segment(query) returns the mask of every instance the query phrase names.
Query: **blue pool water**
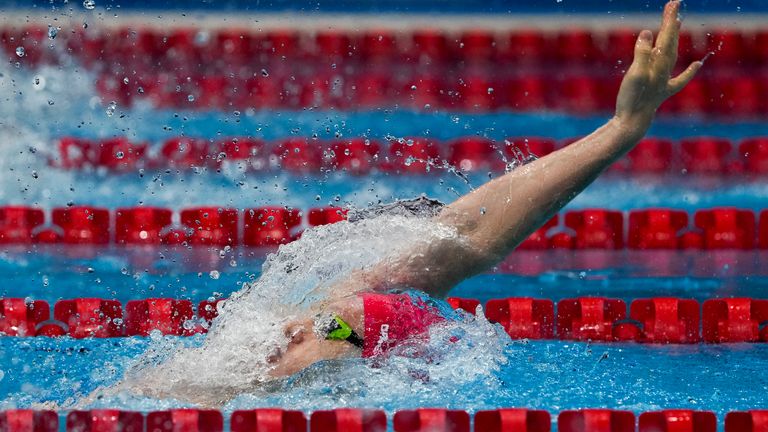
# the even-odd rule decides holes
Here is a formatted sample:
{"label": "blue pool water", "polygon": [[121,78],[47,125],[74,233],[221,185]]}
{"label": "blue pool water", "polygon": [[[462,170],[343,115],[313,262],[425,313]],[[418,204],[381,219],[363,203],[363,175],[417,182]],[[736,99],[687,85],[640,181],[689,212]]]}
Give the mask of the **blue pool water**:
{"label": "blue pool water", "polygon": [[[49,208],[70,203],[105,206],[163,205],[175,209],[197,205],[245,207],[279,204],[304,208],[334,204],[364,207],[372,203],[426,194],[448,202],[471,187],[451,174],[405,179],[382,175],[354,178],[335,173],[321,178],[246,174],[236,172],[187,174],[154,172],[113,175],[96,172],[73,173],[50,169],[45,161],[52,139],[64,135],[99,137],[120,135],[157,142],[176,135],[203,136],[248,135],[270,139],[293,135],[326,138],[361,135],[375,137],[426,135],[441,139],[477,134],[496,138],[544,135],[559,139],[584,135],[606,120],[602,117],[574,117],[551,113],[524,115],[505,113],[490,114],[387,112],[355,113],[323,112],[179,113],[121,107],[112,115],[90,99],[89,77],[77,71],[43,70],[47,88],[32,88],[31,78],[11,69],[0,78],[0,91],[15,104],[1,104],[0,113],[15,120],[0,129],[9,157],[0,158],[3,174],[0,204],[21,203]],[[358,359],[320,364],[261,393],[241,395],[226,405],[226,409],[274,405],[303,409],[363,406],[389,409],[423,406],[447,406],[470,410],[508,406],[522,406],[557,411],[568,408],[605,407],[643,411],[669,407],[707,409],[717,412],[768,406],[768,348],[765,344],[714,346],[645,346],[630,344],[592,344],[554,341],[512,342],[499,329],[484,323],[467,323],[458,329],[469,334],[460,344],[431,345],[436,362],[402,358],[375,368]],[[8,247],[0,253],[1,296],[49,300],[94,296],[127,300],[151,297],[187,298],[196,301],[227,296],[260,275],[262,256],[239,248],[221,255],[219,250],[50,248],[18,249]],[[627,299],[663,295],[703,299],[720,296],[764,296],[768,281],[764,252],[710,254],[680,253],[647,255],[625,252],[610,253],[613,261],[605,268],[594,268],[582,253],[556,252],[537,255],[548,270],[536,275],[517,275],[513,266],[473,278],[457,286],[451,294],[485,300],[498,297],[529,296],[556,299],[597,294]],[[89,340],[0,338],[0,407],[27,406],[46,400],[66,405],[99,386],[112,384],[149,348],[202,344],[202,336],[177,341],[173,338]],[[652,180],[614,177],[603,177],[568,208],[603,207],[623,210],[654,206],[694,209],[728,205],[757,209],[768,208],[766,181],[716,180],[677,176]],[[736,139],[768,133],[765,122],[715,122],[694,118],[660,120],[651,135],[674,138],[696,135],[713,135]],[[146,410],[188,404],[181,401],[128,397],[96,401],[94,405]],[[485,180],[483,173],[469,179],[474,186]]]}

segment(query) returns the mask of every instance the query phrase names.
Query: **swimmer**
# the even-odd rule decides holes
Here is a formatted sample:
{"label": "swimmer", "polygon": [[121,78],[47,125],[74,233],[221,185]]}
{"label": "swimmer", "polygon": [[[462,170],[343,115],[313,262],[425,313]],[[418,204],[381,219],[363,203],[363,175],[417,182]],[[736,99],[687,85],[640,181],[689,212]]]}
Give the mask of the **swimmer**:
{"label": "swimmer", "polygon": [[617,98],[615,114],[606,124],[581,140],[492,180],[443,208],[434,218],[437,223],[454,228],[465,241],[420,247],[393,259],[389,258],[368,269],[352,275],[338,285],[338,292],[349,293],[322,306],[323,312],[288,324],[284,330],[289,342],[285,349],[276,351],[268,360],[272,364],[271,375],[275,377],[289,376],[321,360],[353,356],[369,357],[383,353],[402,340],[425,334],[430,324],[444,320],[436,309],[407,294],[384,294],[389,290],[416,289],[435,297],[442,297],[460,281],[486,270],[506,257],[512,250],[597,178],[602,172],[632,149],[646,133],[660,105],[687,85],[703,65],[703,61],[695,61],[679,75],[671,77],[677,58],[679,31],[682,23],[679,18],[680,0],[673,0],[666,4],[658,36],[655,41],[651,30],[642,30],[636,42],[633,61],[622,82]]}
{"label": "swimmer", "polygon": [[[241,394],[252,392],[324,360],[385,356],[407,340],[417,342],[427,335],[430,327],[447,319],[430,297],[443,297],[456,284],[493,266],[577,195],[613,163],[630,151],[647,131],[660,104],[686,86],[703,64],[697,60],[678,76],[671,76],[677,58],[680,2],[676,0],[666,4],[659,34],[655,41],[652,32],[644,29],[637,39],[633,61],[622,82],[617,99],[615,115],[607,123],[588,136],[564,148],[529,163],[487,183],[446,206],[432,205],[428,215],[410,224],[399,224],[397,232],[378,233],[373,226],[382,224],[377,217],[348,223],[361,238],[355,237],[358,248],[350,248],[350,243],[332,244],[335,252],[305,248],[318,245],[306,239],[330,233],[334,228],[309,232],[268,259],[259,280],[234,293],[199,348],[166,350],[161,346],[159,355],[170,351],[170,357],[158,363],[148,356],[118,384],[95,391],[77,403],[80,408],[100,399],[124,394],[180,399],[211,407],[221,406]],[[419,290],[427,295],[396,293],[392,290]],[[378,251],[359,257],[374,246]],[[295,305],[307,306],[296,312]],[[285,292],[277,290],[288,285]]]}

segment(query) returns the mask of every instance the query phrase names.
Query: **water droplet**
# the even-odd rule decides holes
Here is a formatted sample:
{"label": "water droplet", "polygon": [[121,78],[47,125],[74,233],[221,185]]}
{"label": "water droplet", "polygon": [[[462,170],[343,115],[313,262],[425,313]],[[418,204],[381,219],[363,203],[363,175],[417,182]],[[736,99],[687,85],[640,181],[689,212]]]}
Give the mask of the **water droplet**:
{"label": "water droplet", "polygon": [[120,151],[117,151],[115,154],[116,158],[119,159],[123,159],[125,155],[124,156],[124,152]]}
{"label": "water droplet", "polygon": [[482,215],[486,214],[487,209],[485,208],[487,207],[481,207],[480,210],[480,214]]}
{"label": "water droplet", "polygon": [[125,84],[129,84],[129,79],[126,77],[123,78],[123,83]]}
{"label": "water droplet", "polygon": [[44,287],[48,287],[49,285],[49,280],[48,276],[43,276],[42,279],[42,283]]}
{"label": "water droplet", "polygon": [[88,10],[92,10],[95,8],[96,4],[94,0],[84,0],[83,3],[83,7]]}
{"label": "water droplet", "polygon": [[265,69],[261,69],[261,73],[263,77],[267,77],[269,76],[269,72]]}
{"label": "water droplet", "polygon": [[195,100],[195,99],[194,95],[190,94],[187,96],[187,100],[190,102],[194,102]]}
{"label": "water droplet", "polygon": [[106,114],[108,117],[112,117],[113,116],[115,112],[117,107],[117,103],[115,101],[111,101],[107,106],[106,111],[105,109]]}
{"label": "water droplet", "polygon": [[220,272],[216,270],[213,270],[209,272],[209,276],[211,279],[218,280],[220,276]]}
{"label": "water droplet", "polygon": [[50,26],[49,24],[48,31],[48,35],[49,39],[53,40],[57,36],[59,29],[56,27]]}
{"label": "water droplet", "polygon": [[489,95],[493,93],[494,91],[494,89],[492,88],[488,88],[487,90],[487,94],[489,94]]}
{"label": "water droplet", "polygon": [[417,86],[416,85],[412,85],[411,88],[411,90],[415,90],[413,91],[417,90]]}
{"label": "water droplet", "polygon": [[23,57],[25,55],[25,51],[24,47],[18,46],[15,51],[17,56],[19,57]]}

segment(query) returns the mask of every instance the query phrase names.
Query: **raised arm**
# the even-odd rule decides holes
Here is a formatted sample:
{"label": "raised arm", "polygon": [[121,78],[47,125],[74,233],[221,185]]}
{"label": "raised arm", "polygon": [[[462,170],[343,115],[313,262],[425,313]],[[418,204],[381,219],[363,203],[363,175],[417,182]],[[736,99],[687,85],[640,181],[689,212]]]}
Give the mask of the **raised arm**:
{"label": "raised arm", "polygon": [[591,183],[608,167],[632,149],[648,130],[658,107],[668,98],[682,89],[695,75],[702,65],[700,61],[694,62],[679,76],[672,78],[671,73],[677,59],[679,29],[681,25],[679,18],[680,1],[670,1],[665,8],[660,31],[654,46],[652,31],[645,30],[640,33],[636,43],[633,62],[622,82],[617,99],[615,116],[606,124],[588,136],[564,148],[530,163],[486,184],[449,205],[440,215],[440,221],[458,227],[478,249],[489,251],[488,262],[495,262],[502,258]]}
{"label": "raised arm", "polygon": [[630,151],[646,133],[660,104],[682,89],[695,75],[702,65],[701,61],[694,62],[677,77],[670,76],[677,59],[679,28],[679,0],[672,0],[665,6],[659,35],[654,43],[652,31],[645,30],[640,33],[635,46],[634,59],[620,86],[614,117],[590,135],[566,147],[512,171],[487,183],[444,208],[436,218],[441,223],[456,228],[465,242],[446,243],[410,251],[402,256],[389,259],[371,269],[355,274],[353,285],[377,288],[416,287],[434,295],[443,295],[457,283],[494,265],[596,179],[607,167]]}

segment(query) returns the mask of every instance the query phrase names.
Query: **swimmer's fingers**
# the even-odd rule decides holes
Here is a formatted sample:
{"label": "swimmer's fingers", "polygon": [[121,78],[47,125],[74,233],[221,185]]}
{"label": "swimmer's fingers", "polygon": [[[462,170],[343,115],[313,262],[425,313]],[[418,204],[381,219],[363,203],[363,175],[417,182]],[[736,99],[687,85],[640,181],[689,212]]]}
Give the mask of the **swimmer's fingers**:
{"label": "swimmer's fingers", "polygon": [[669,73],[674,67],[677,60],[679,33],[681,26],[681,22],[679,16],[680,0],[673,0],[666,4],[664,11],[661,26],[654,50],[653,54],[660,65],[664,68],[664,72]]}
{"label": "swimmer's fingers", "polygon": [[647,29],[640,32],[640,33],[636,42],[634,53],[634,61],[633,63],[639,66],[645,66],[649,64],[653,47],[653,33]]}
{"label": "swimmer's fingers", "polygon": [[668,88],[670,95],[673,95],[681,90],[692,80],[703,65],[703,62],[699,61],[695,61],[684,71],[677,76],[673,78],[669,81]]}

